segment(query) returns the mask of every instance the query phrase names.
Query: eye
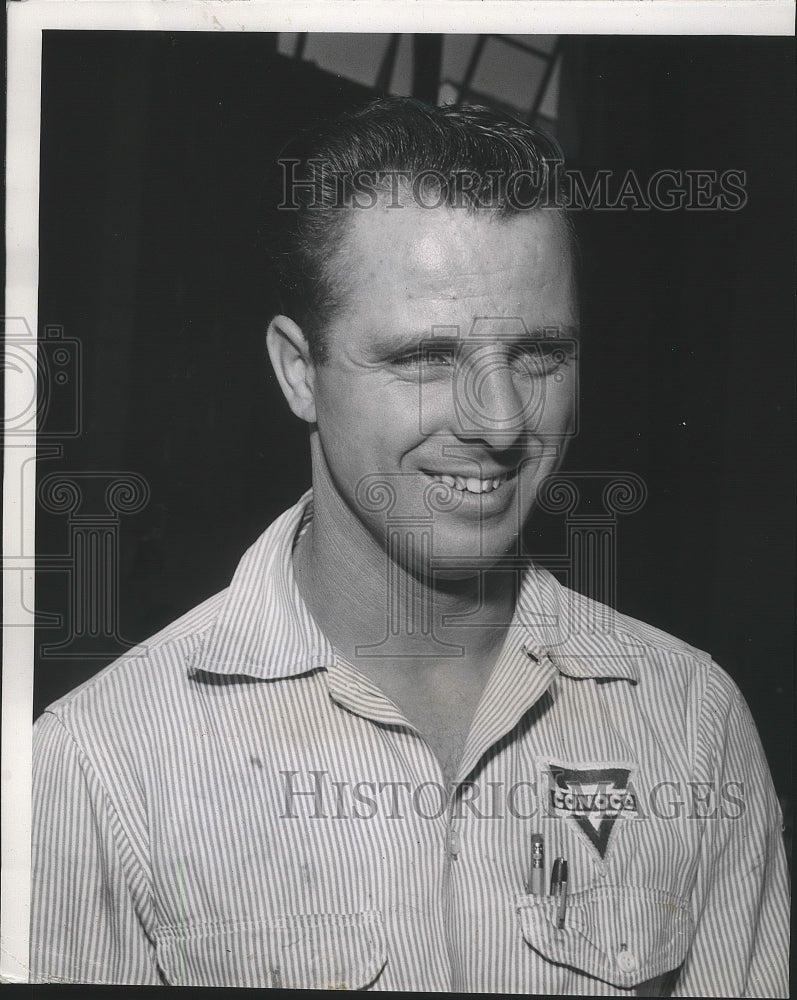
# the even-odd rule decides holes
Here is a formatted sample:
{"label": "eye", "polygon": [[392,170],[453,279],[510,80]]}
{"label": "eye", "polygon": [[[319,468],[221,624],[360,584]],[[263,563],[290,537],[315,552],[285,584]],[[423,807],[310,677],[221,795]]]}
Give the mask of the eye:
{"label": "eye", "polygon": [[420,370],[424,375],[451,368],[456,364],[456,348],[449,346],[439,345],[425,345],[417,349],[410,351],[395,358],[393,364],[398,368],[410,370]]}
{"label": "eye", "polygon": [[424,348],[423,353],[422,362],[430,367],[452,367],[456,363],[457,357],[456,348],[450,345],[444,346],[433,345]]}
{"label": "eye", "polygon": [[510,361],[513,367],[522,374],[535,378],[553,375],[568,366],[574,358],[575,348],[573,341],[555,340],[535,340],[515,345],[510,353]]}
{"label": "eye", "polygon": [[412,368],[416,367],[421,363],[422,355],[420,351],[415,351],[399,356],[393,359],[393,364],[398,367],[403,368]]}

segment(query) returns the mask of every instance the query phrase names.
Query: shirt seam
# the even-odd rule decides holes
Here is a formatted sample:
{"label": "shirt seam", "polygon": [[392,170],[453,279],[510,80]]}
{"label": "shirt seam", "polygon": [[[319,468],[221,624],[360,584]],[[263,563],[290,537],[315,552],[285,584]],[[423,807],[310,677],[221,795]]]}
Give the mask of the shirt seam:
{"label": "shirt seam", "polygon": [[[142,859],[126,828],[118,809],[91,759],[63,718],[55,711],[46,709],[43,715],[51,716],[72,742],[80,760],[91,773],[96,781],[104,803],[116,819],[120,833],[129,848],[131,861],[136,866],[143,885],[147,887],[150,901],[154,909],[154,895],[152,891],[153,879],[147,876],[147,871]],[[155,945],[154,937],[158,926],[148,927],[139,919],[140,925],[153,949]],[[125,877],[125,885],[131,902],[138,914],[138,909],[135,905],[135,898],[129,877]],[[120,866],[124,872],[126,866],[121,857],[119,858]]]}

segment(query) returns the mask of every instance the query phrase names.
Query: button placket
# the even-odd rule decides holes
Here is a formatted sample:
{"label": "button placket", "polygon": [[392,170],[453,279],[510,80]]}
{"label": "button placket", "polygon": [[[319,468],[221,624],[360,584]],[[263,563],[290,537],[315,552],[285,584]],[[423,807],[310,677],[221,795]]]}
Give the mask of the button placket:
{"label": "button placket", "polygon": [[451,858],[456,860],[461,850],[461,840],[459,831],[453,819],[451,819],[448,831],[448,851]]}

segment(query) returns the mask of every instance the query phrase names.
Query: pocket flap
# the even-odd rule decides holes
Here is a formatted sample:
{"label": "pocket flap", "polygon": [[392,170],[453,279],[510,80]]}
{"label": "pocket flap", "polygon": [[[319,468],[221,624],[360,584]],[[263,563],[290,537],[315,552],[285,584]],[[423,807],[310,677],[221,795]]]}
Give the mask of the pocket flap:
{"label": "pocket flap", "polygon": [[585,972],[591,976],[616,986],[629,988],[662,975],[681,965],[686,955],[692,935],[692,921],[684,901],[664,891],[633,886],[596,888],[568,895],[564,929],[557,929],[555,901],[549,897],[520,896],[516,904],[524,940],[549,961]]}
{"label": "pocket flap", "polygon": [[164,928],[157,933],[156,944],[159,964],[168,982],[174,985],[265,987],[292,989],[361,989],[373,982],[384,967],[387,955],[382,915],[378,910],[358,913],[289,915],[265,919]]}

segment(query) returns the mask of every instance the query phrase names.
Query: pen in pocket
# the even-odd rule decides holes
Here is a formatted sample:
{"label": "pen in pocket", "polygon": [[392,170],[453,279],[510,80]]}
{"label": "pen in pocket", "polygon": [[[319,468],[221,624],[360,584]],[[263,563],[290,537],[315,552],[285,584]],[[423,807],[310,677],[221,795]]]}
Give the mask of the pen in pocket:
{"label": "pen in pocket", "polygon": [[553,865],[551,883],[551,895],[556,899],[556,924],[558,929],[563,929],[564,925],[567,902],[568,880],[568,874],[567,861],[563,858],[556,858]]}
{"label": "pen in pocket", "polygon": [[527,888],[527,893],[539,896],[543,896],[545,891],[545,867],[544,844],[543,837],[539,834],[534,834],[531,838],[531,863]]}

